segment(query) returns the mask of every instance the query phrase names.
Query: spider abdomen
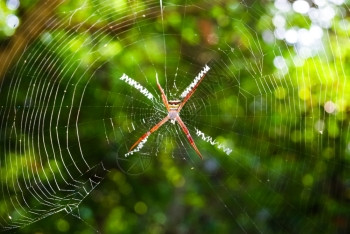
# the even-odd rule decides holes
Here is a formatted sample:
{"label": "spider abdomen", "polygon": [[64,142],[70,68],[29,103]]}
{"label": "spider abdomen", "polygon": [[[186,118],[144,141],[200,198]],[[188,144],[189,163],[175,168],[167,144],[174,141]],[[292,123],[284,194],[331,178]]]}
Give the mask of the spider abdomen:
{"label": "spider abdomen", "polygon": [[178,115],[178,112],[175,110],[170,110],[168,113],[168,115],[170,119],[171,120],[175,120]]}

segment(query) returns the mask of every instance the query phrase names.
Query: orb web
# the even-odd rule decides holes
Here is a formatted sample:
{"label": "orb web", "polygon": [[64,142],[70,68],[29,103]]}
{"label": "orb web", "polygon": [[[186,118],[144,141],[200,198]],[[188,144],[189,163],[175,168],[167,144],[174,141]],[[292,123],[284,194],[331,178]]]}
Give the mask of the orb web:
{"label": "orb web", "polygon": [[[347,228],[339,224],[345,218],[332,209],[331,203],[341,204],[342,199],[348,199],[348,165],[349,147],[347,115],[348,108],[346,50],[341,47],[348,39],[348,6],[342,1],[294,1],[277,0],[266,3],[240,1],[91,1],[62,2],[56,7],[54,15],[44,20],[45,29],[36,39],[28,43],[2,81],[0,91],[1,176],[0,227],[5,231],[33,224],[44,218],[61,213],[70,214],[84,222],[79,212],[81,204],[111,171],[119,170],[135,179],[159,173],[165,174],[178,192],[180,188],[195,194],[197,201],[213,202],[212,214],[199,202],[190,201],[184,205],[201,209],[200,216],[225,224],[229,230],[240,232],[272,232],[276,230],[342,230]],[[181,99],[194,87],[206,65],[210,68],[194,93],[181,111],[180,115],[204,158],[203,162],[191,146],[180,126],[169,121],[142,141],[133,151],[128,150],[135,142],[168,114],[157,86],[157,78],[169,101]],[[166,166],[176,171],[168,174]],[[196,184],[204,189],[194,190]],[[300,220],[294,221],[297,213]]]}

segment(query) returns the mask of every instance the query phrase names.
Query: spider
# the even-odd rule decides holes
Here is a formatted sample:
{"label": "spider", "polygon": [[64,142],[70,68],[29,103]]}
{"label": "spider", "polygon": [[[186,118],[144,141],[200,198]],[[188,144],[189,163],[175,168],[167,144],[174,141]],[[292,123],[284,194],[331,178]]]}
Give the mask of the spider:
{"label": "spider", "polygon": [[201,71],[190,85],[181,95],[183,99],[182,101],[178,99],[176,100],[172,100],[168,101],[167,97],[163,89],[159,83],[157,74],[156,79],[157,85],[161,93],[162,101],[168,112],[168,115],[155,125],[147,132],[137,140],[134,144],[130,149],[129,152],[133,150],[137,145],[154,132],[169,120],[174,124],[178,122],[189,142],[200,158],[203,159],[202,155],[198,149],[188,129],[185,124],[182,120],[179,114],[181,110],[186,103],[194,93],[201,82],[210,68],[206,65],[202,71]]}

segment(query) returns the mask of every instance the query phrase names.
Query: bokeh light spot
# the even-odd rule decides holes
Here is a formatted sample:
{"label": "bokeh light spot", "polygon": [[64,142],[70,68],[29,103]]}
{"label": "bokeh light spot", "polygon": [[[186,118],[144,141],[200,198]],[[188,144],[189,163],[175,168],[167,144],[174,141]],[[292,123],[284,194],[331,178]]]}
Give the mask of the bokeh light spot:
{"label": "bokeh light spot", "polygon": [[287,65],[284,58],[281,56],[276,56],[273,61],[274,65],[276,68],[281,70],[287,67]]}
{"label": "bokeh light spot", "polygon": [[290,44],[294,44],[297,43],[298,39],[298,34],[296,30],[294,29],[288,29],[286,32],[285,37],[286,41]]}
{"label": "bokeh light spot", "polygon": [[138,202],[134,205],[134,209],[137,214],[142,215],[146,213],[148,209],[147,205],[144,202],[140,201]]}
{"label": "bokeh light spot", "polygon": [[331,101],[327,101],[324,105],[324,108],[326,112],[330,114],[335,112],[336,108],[336,107],[335,103]]}
{"label": "bokeh light spot", "polygon": [[13,10],[19,9],[17,8],[21,5],[20,4],[19,0],[7,0],[6,6],[7,4],[8,9]]}
{"label": "bokeh light spot", "polygon": [[8,16],[6,21],[8,26],[8,27],[13,28],[17,28],[19,24],[19,18],[15,15],[12,14],[8,15]]}
{"label": "bokeh light spot", "polygon": [[285,18],[281,15],[277,14],[273,17],[273,21],[272,19],[274,25],[276,26],[274,27],[280,28],[284,27],[286,23],[286,22]]}
{"label": "bokeh light spot", "polygon": [[294,2],[292,6],[294,11],[298,13],[305,14],[309,11],[310,7],[309,3],[303,0],[298,0]]}
{"label": "bokeh light spot", "polygon": [[324,129],[325,125],[324,121],[323,120],[320,120],[316,121],[316,122],[314,126],[316,131],[322,134],[323,134]]}
{"label": "bokeh light spot", "polygon": [[291,7],[291,4],[286,0],[276,0],[274,4],[276,8],[282,12],[286,12],[290,11]]}
{"label": "bokeh light spot", "polygon": [[286,96],[286,92],[285,88],[281,87],[278,87],[275,91],[274,93],[276,98],[279,99],[284,99]]}
{"label": "bokeh light spot", "polygon": [[61,232],[65,232],[69,231],[70,227],[69,223],[65,220],[64,219],[61,219],[57,220],[56,224],[57,230],[59,230]]}
{"label": "bokeh light spot", "polygon": [[302,182],[304,186],[308,187],[312,186],[312,185],[314,181],[314,179],[312,175],[308,174],[307,174],[302,178]]}
{"label": "bokeh light spot", "polygon": [[299,98],[305,101],[310,99],[311,93],[310,95],[310,90],[307,88],[301,88],[299,91]]}

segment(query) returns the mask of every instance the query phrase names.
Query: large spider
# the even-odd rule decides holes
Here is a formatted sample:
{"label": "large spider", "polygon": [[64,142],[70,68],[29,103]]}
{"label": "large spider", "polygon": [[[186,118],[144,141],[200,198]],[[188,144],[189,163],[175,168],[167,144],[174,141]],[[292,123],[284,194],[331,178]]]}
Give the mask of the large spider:
{"label": "large spider", "polygon": [[196,145],[185,124],[182,120],[180,116],[180,112],[183,107],[193,94],[197,88],[200,83],[203,79],[210,68],[206,65],[201,72],[197,76],[194,80],[188,87],[181,95],[184,100],[172,100],[168,101],[167,97],[165,94],[163,89],[159,83],[157,75],[156,77],[157,85],[161,93],[162,101],[168,112],[168,115],[137,140],[130,149],[129,152],[131,151],[141,142],[165,123],[169,120],[174,124],[177,121],[185,134],[189,142],[196,152],[201,159],[203,158]]}

